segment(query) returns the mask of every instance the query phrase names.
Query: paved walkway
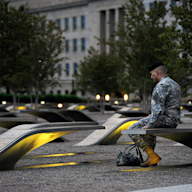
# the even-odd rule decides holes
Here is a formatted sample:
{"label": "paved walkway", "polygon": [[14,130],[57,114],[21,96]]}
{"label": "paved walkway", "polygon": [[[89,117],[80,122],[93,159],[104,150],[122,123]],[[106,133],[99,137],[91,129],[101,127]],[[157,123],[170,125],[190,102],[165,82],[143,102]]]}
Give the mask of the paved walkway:
{"label": "paved walkway", "polygon": [[[131,141],[129,137],[124,135],[118,141],[118,145],[98,145],[86,147],[78,147],[74,145],[82,140],[93,131],[83,131],[67,135],[68,142],[49,143],[29,153],[23,158],[17,162],[15,170],[1,172],[0,186],[0,192],[22,191],[37,192],[99,192],[123,192],[134,191],[141,192],[172,191],[177,192],[185,191],[189,192],[192,187],[192,149],[169,140],[158,137],[157,142],[156,152],[160,155],[162,159],[156,167],[145,168],[137,167],[117,167],[115,163],[119,151],[123,151]],[[145,160],[146,156],[145,153],[143,153]]]}
{"label": "paved walkway", "polygon": [[162,192],[160,191],[167,192],[191,192],[192,190],[192,184],[187,184],[189,185],[180,185],[168,187],[155,188],[151,189],[143,190],[131,191],[134,192]]}

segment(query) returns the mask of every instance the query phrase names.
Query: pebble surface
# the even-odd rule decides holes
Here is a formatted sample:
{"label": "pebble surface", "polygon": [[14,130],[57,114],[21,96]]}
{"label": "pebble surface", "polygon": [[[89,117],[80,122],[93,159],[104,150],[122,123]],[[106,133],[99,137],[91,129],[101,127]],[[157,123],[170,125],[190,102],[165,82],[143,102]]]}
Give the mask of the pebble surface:
{"label": "pebble surface", "polygon": [[[125,166],[121,167],[116,167],[116,158],[119,152],[124,150],[128,145],[131,140],[128,136],[124,135],[119,139],[117,145],[95,145],[86,147],[74,146],[77,143],[83,140],[87,136],[93,132],[91,131],[82,131],[70,134],[64,137],[69,140],[65,142],[52,142],[44,145],[27,154],[26,156],[19,160],[15,166],[15,170],[5,171],[0,171],[0,192],[7,192],[11,191],[18,192],[24,191],[35,192],[57,192],[98,192],[103,191],[116,192],[133,191],[138,190],[181,185],[188,184],[192,184],[192,149],[188,147],[180,145],[173,141],[158,137],[157,142],[156,152],[160,155],[162,159],[156,167],[145,168]],[[145,160],[146,156],[143,151],[142,153]]]}

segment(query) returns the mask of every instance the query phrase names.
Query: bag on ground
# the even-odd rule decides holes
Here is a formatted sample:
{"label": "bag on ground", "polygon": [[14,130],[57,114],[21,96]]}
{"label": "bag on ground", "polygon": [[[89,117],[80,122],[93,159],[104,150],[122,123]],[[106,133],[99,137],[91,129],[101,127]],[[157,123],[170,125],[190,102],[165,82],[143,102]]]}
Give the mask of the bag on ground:
{"label": "bag on ground", "polygon": [[[134,144],[126,148],[124,152],[120,152],[118,156],[117,155],[116,164],[118,166],[139,166],[143,161],[143,159],[140,149]],[[136,155],[129,152],[135,148],[136,150]]]}

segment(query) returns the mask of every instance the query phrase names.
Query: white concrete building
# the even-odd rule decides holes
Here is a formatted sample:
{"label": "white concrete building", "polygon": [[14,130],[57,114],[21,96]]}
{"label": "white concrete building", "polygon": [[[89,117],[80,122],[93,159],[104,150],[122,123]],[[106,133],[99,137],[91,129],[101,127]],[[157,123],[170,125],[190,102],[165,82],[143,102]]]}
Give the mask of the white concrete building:
{"label": "white concrete building", "polygon": [[[102,38],[106,38],[112,40],[113,42],[114,38],[112,34],[114,30],[114,25],[107,24],[110,22],[114,22],[118,24],[120,22],[122,15],[121,11],[122,5],[128,2],[130,0],[10,0],[10,5],[16,7],[27,3],[31,13],[45,14],[49,20],[57,20],[58,24],[61,28],[67,30],[64,34],[66,41],[66,50],[64,56],[68,57],[71,59],[60,63],[58,67],[59,67],[61,71],[59,74],[61,81],[62,87],[56,87],[52,90],[50,89],[46,90],[46,94],[50,92],[54,94],[58,93],[65,94],[70,94],[73,89],[73,75],[78,69],[78,65],[79,61],[83,59],[87,55],[87,51],[91,45],[102,52],[109,52],[109,47],[105,45],[98,45],[98,40],[94,37]],[[148,11],[153,5],[153,0],[144,0],[144,6]],[[171,3],[176,3],[172,0],[167,0],[167,9]],[[169,21],[169,14],[167,18]]]}

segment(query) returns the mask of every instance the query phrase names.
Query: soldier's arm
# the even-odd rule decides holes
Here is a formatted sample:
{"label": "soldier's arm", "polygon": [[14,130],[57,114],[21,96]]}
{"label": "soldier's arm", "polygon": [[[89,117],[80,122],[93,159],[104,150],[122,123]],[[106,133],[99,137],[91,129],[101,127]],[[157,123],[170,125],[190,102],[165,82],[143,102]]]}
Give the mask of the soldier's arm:
{"label": "soldier's arm", "polygon": [[157,120],[159,115],[164,113],[165,109],[165,102],[166,96],[168,92],[168,91],[164,85],[162,84],[160,84],[155,92],[152,97],[152,108],[151,112],[152,110],[151,118],[147,125],[145,125],[149,128],[153,127],[153,125]]}

